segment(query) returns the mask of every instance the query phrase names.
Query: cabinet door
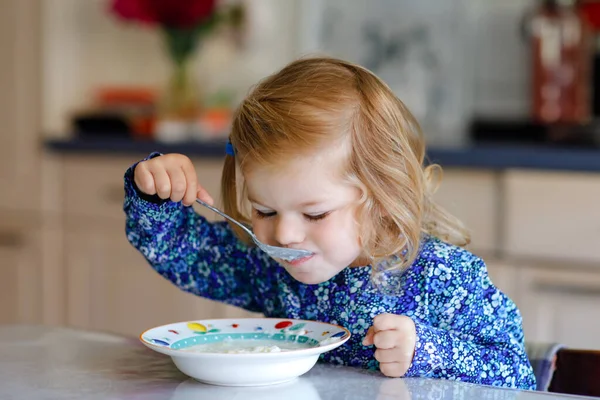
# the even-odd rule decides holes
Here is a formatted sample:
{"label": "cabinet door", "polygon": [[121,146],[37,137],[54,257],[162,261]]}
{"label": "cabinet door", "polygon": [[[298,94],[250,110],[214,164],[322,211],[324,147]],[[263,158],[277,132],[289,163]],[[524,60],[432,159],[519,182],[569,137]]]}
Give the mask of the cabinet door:
{"label": "cabinet door", "polygon": [[0,187],[3,188],[0,198],[0,209],[37,210],[39,203],[39,189],[40,185],[39,174],[39,106],[40,101],[38,52],[39,24],[37,19],[41,2],[33,0],[8,0],[2,2],[2,10],[0,14],[0,49],[2,49],[2,61],[0,65]]}
{"label": "cabinet door", "polygon": [[477,253],[489,254],[494,252],[497,248],[499,224],[498,218],[499,200],[499,178],[498,173],[489,171],[479,171],[456,169],[444,169],[443,181],[434,196],[436,202],[462,221],[471,232],[472,236],[472,243],[469,248]]}
{"label": "cabinet door", "polygon": [[30,227],[7,224],[5,217],[0,224],[0,324],[9,323],[42,323],[41,316],[41,281],[42,273],[41,268],[39,231]]}
{"label": "cabinet door", "polygon": [[506,233],[504,244],[507,255],[514,257],[551,260],[564,260],[564,267],[568,268],[572,261],[596,265],[600,263],[600,210],[597,203],[600,196],[600,178],[597,174],[544,172],[515,170],[506,173],[505,191]]}
{"label": "cabinet door", "polygon": [[[100,221],[124,221],[123,206],[124,191],[123,186],[123,176],[129,166],[146,156],[145,154],[139,154],[126,157],[120,156],[65,156],[64,179],[64,208],[67,220],[77,220],[83,218],[96,219]],[[218,203],[220,188],[220,180],[223,161],[219,159],[211,160],[194,159],[193,162],[197,172],[198,180]],[[195,204],[195,209],[210,220],[219,219],[217,215],[204,207]]]}
{"label": "cabinet door", "polygon": [[519,291],[519,303],[523,316],[525,333],[528,341],[559,342],[575,348],[600,349],[600,272],[571,269],[567,271],[556,269],[529,267],[519,269],[518,279]]}
{"label": "cabinet door", "polygon": [[113,227],[91,230],[85,229],[69,228],[66,237],[66,255],[68,282],[68,307],[67,318],[70,326],[107,331],[136,336],[146,329],[163,324],[196,319],[246,316],[250,315],[246,311],[197,297],[182,291],[152,270],[140,253],[128,243],[123,232],[123,226],[119,224]]}

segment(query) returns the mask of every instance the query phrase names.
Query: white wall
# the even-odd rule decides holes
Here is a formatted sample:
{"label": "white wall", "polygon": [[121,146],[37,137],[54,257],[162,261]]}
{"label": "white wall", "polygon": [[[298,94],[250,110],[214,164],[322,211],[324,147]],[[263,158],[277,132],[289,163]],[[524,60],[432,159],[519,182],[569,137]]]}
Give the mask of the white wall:
{"label": "white wall", "polygon": [[[169,73],[169,64],[164,52],[159,34],[155,29],[129,24],[119,20],[107,12],[109,0],[45,0],[43,4],[42,20],[43,32],[43,127],[47,135],[57,137],[69,135],[69,113],[89,105],[89,97],[97,86],[111,84],[138,85],[161,85]],[[248,0],[252,4],[249,17],[253,28],[245,50],[239,53],[226,45],[223,38],[216,38],[204,44],[196,61],[196,69],[199,80],[205,85],[205,91],[209,91],[218,86],[229,86],[243,91],[260,78],[276,70],[294,57],[295,43],[293,14],[296,0]]]}
{"label": "white wall", "polygon": [[[108,84],[134,84],[160,86],[169,73],[169,64],[162,47],[161,38],[155,29],[138,27],[118,20],[107,12],[108,0],[45,0],[43,4],[42,20],[43,28],[43,111],[42,126],[48,136],[69,136],[69,114],[87,105],[95,87]],[[223,86],[237,89],[242,94],[254,83],[312,47],[311,21],[302,20],[297,12],[301,7],[305,10],[319,10],[318,5],[328,0],[245,0],[250,5],[251,34],[244,52],[240,52],[226,45],[223,38],[213,39],[204,44],[196,63],[196,71],[207,92]],[[531,3],[527,0],[466,0],[469,6],[465,20],[473,29],[473,59],[463,61],[472,64],[473,76],[470,78],[473,113],[506,116],[521,116],[527,112],[528,102],[527,46],[519,36],[518,25],[524,11]]]}
{"label": "white wall", "polygon": [[474,113],[495,116],[522,117],[527,115],[529,108],[529,50],[528,43],[521,37],[520,26],[523,16],[535,3],[529,0],[469,0],[472,4],[471,11],[474,20],[475,60],[476,65],[473,85],[474,95]]}

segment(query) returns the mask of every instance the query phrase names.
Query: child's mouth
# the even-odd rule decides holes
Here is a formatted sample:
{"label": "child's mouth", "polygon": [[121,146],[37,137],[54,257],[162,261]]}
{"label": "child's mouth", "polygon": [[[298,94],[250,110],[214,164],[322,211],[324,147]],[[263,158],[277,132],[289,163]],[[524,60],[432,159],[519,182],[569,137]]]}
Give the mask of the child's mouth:
{"label": "child's mouth", "polygon": [[285,262],[293,266],[298,266],[313,258],[315,255],[316,254],[311,254],[311,255],[298,259],[291,261],[287,261]]}

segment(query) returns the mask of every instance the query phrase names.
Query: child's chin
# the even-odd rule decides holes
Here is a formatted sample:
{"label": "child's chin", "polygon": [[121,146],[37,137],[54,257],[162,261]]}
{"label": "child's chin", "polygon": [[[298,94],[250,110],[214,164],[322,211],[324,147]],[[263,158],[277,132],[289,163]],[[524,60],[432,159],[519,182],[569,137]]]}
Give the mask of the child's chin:
{"label": "child's chin", "polygon": [[314,285],[323,283],[327,281],[333,277],[318,275],[319,274],[303,273],[299,272],[292,269],[287,269],[288,273],[296,280],[304,284],[310,285]]}

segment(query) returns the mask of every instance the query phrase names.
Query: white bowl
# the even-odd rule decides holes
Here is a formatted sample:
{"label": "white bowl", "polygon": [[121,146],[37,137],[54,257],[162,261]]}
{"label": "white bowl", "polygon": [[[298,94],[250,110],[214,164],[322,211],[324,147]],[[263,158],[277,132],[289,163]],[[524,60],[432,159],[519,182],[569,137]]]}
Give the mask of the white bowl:
{"label": "white bowl", "polygon": [[[314,321],[287,319],[259,318],[239,318],[235,319],[216,319],[174,323],[150,329],[140,335],[141,342],[153,350],[171,356],[174,363],[181,372],[203,383],[228,386],[254,386],[276,384],[289,381],[309,371],[316,363],[320,354],[339,347],[350,338],[350,332],[345,328],[335,325]],[[197,352],[191,346],[221,343],[221,345],[236,343],[253,345],[252,340],[266,340],[284,349],[288,346],[304,346],[300,348],[278,352],[246,353]]]}
{"label": "white bowl", "polygon": [[319,392],[311,380],[302,378],[293,380],[289,382],[276,385],[246,386],[220,386],[203,384],[192,378],[191,378],[179,384],[174,391],[169,400],[200,400],[204,399],[213,400],[251,399],[270,400],[322,400]]}

